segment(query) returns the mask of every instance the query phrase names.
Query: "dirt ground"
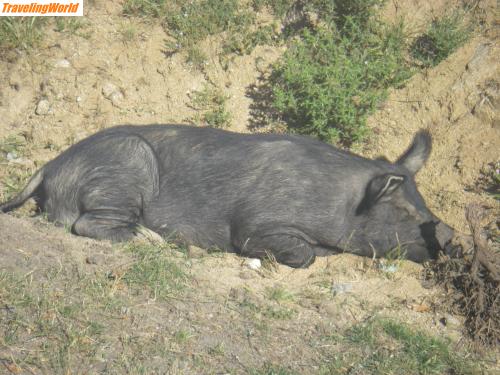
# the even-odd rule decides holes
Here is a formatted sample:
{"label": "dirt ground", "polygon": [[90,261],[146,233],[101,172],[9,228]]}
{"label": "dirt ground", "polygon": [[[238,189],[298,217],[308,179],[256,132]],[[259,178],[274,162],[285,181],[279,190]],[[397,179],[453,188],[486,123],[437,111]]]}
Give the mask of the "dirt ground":
{"label": "dirt ground", "polygon": [[[421,266],[405,261],[397,265],[395,272],[385,272],[372,266],[371,260],[345,254],[320,259],[307,270],[296,270],[280,265],[273,271],[251,271],[241,258],[228,254],[202,254],[181,262],[189,270],[190,288],[184,298],[166,302],[140,301],[132,307],[134,319],[116,320],[109,324],[117,332],[128,332],[140,326],[142,335],[161,340],[183,329],[190,331],[190,342],[171,349],[170,373],[198,373],[200,361],[223,373],[247,373],[267,362],[285,363],[300,373],[316,373],[318,364],[337,349],[317,339],[375,314],[388,315],[462,344],[460,318],[448,315],[438,306],[439,289],[423,289],[420,280]],[[23,153],[0,165],[0,198],[8,191],[4,182],[11,168],[18,168],[29,174],[73,143],[101,129],[120,124],[189,123],[196,114],[190,95],[208,82],[214,83],[228,95],[228,110],[231,114],[231,131],[249,132],[252,99],[248,92],[266,70],[283,53],[283,48],[259,46],[250,55],[236,57],[226,72],[217,59],[217,41],[208,41],[203,47],[210,56],[204,73],[186,64],[182,55],[166,56],[164,52],[167,35],[160,25],[136,18],[123,17],[121,2],[96,0],[85,8],[84,26],[75,33],[59,32],[50,27],[41,47],[31,54],[12,52],[0,66],[0,138],[23,135],[27,140]],[[500,204],[485,191],[477,188],[483,170],[500,159],[500,57],[498,21],[494,19],[495,1],[478,2],[477,12],[483,11],[486,23],[483,29],[437,67],[419,72],[401,89],[391,91],[389,100],[368,120],[374,134],[361,153],[370,157],[384,155],[393,161],[403,152],[418,129],[429,128],[434,140],[432,156],[417,178],[419,188],[431,209],[446,222],[462,232],[468,233],[463,211],[469,202],[480,202],[491,209],[486,225],[499,218]],[[57,268],[90,275],[107,273],[130,260],[130,255],[107,243],[73,236],[25,210],[14,214],[0,215],[0,269],[41,280],[48,269]],[[296,297],[284,307],[294,311],[292,319],[273,320],[260,331],[239,308],[245,300],[266,307],[266,290],[280,285]],[[450,1],[396,1],[388,2],[382,14],[389,21],[402,16],[409,21],[409,30],[418,33],[434,16],[459,3]],[[119,335],[111,335],[102,354],[103,362],[87,369],[89,374],[103,371],[105,359],[120,356],[111,348],[121,345]],[[334,294],[335,285],[347,285],[348,291]],[[74,368],[72,373],[86,373],[85,368]],[[443,326],[442,317],[451,323]],[[96,255],[99,261],[87,261]],[[498,367],[498,358],[490,364]]]}

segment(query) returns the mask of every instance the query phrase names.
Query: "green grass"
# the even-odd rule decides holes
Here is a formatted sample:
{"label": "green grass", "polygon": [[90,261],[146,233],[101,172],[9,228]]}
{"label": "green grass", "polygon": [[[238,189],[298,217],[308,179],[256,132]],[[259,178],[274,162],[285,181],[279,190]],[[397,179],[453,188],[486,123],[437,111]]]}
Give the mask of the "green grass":
{"label": "green grass", "polygon": [[31,176],[33,172],[30,168],[22,165],[10,164],[9,159],[15,160],[24,156],[28,153],[27,148],[27,142],[25,137],[18,135],[12,135],[0,140],[0,165],[4,166],[3,176],[0,182],[0,201],[5,201],[11,198],[21,190],[25,185],[27,181]]}
{"label": "green grass", "polygon": [[77,34],[77,32],[85,26],[84,21],[78,17],[55,17],[55,30],[58,32],[66,32],[72,34]]}
{"label": "green grass", "polygon": [[252,4],[253,8],[257,11],[261,11],[264,6],[269,8],[275,16],[280,17],[284,16],[295,1],[295,0],[252,0]]}
{"label": "green grass", "polygon": [[272,45],[276,44],[278,37],[276,33],[276,27],[272,25],[265,25],[254,31],[250,31],[230,34],[223,45],[222,50],[224,55],[228,54],[243,55],[250,54],[257,45]]}
{"label": "green grass", "polygon": [[327,374],[363,373],[376,374],[419,374],[423,375],[432,374],[454,374],[461,375],[482,373],[480,367],[471,359],[464,359],[463,353],[457,353],[448,340],[435,337],[414,329],[407,324],[384,318],[373,318],[365,322],[357,324],[346,331],[342,338],[334,338],[344,346],[342,354],[333,361],[331,366],[323,369],[322,373]]}
{"label": "green grass", "polygon": [[249,54],[257,45],[274,43],[276,36],[274,32],[274,28],[270,25],[261,26],[257,25],[254,11],[250,5],[239,0],[194,0],[189,2],[178,0],[170,1],[128,0],[124,3],[123,10],[124,14],[158,19],[163,24],[166,31],[173,39],[166,42],[166,52],[170,54],[181,52],[186,52],[186,61],[197,68],[202,70],[205,66],[206,58],[200,51],[198,44],[210,36],[217,36],[221,39],[222,51],[220,58],[224,60],[228,54]]}
{"label": "green grass", "polygon": [[262,368],[258,369],[253,369],[249,371],[250,375],[295,375],[299,374],[297,372],[293,372],[288,370],[284,367],[277,365],[266,363]]}
{"label": "green grass", "polygon": [[[174,359],[163,341],[167,332],[153,328],[152,334],[145,335],[131,328],[130,323],[142,317],[134,309],[146,303],[152,303],[152,298],[161,301],[181,292],[186,283],[186,275],[182,268],[182,260],[176,265],[169,256],[171,249],[163,248],[159,249],[144,245],[132,245],[124,249],[132,255],[132,261],[109,272],[87,273],[76,264],[66,264],[43,271],[36,269],[25,276],[16,275],[7,271],[0,271],[0,368],[8,366],[14,370],[56,374],[71,373],[85,373],[91,368],[98,368],[104,359],[111,373],[153,373],[157,364],[150,362],[151,357],[170,361]],[[179,344],[185,343],[191,337],[187,331],[179,331],[171,337]],[[125,331],[119,327],[129,327]],[[163,361],[158,367],[164,366]]]}
{"label": "green grass", "polygon": [[206,84],[201,91],[195,91],[192,96],[192,106],[196,109],[200,111],[200,115],[194,119],[196,123],[201,122],[209,126],[217,128],[225,128],[230,125],[231,117],[227,109],[226,105],[228,98],[220,89],[212,85]]}
{"label": "green grass", "polygon": [[13,167],[9,166],[6,170],[6,177],[5,175],[1,182],[2,187],[0,197],[0,201],[6,201],[12,198],[22,190],[25,186],[28,180],[32,175],[32,171],[24,168],[17,167]]}
{"label": "green grass", "polygon": [[266,289],[266,295],[268,299],[278,302],[291,301],[295,300],[294,299],[294,295],[281,286],[274,286],[276,287],[271,287]]}
{"label": "green grass", "polygon": [[284,320],[290,320],[296,315],[296,311],[294,308],[275,303],[266,303],[255,300],[246,296],[243,300],[238,303],[239,308],[254,321],[257,322],[257,325],[264,328],[267,327],[267,319],[277,320],[275,321]]}
{"label": "green grass", "polygon": [[[180,292],[176,285],[185,283],[185,272],[182,268],[183,259],[177,259],[179,268],[172,272],[171,259],[167,255],[171,249],[157,249],[142,244],[122,249],[131,253],[130,261],[114,267],[110,273],[99,267],[92,271],[78,263],[63,262],[60,266],[16,275],[7,271],[0,271],[0,365],[21,373],[27,372],[56,374],[71,373],[85,373],[92,369],[97,373],[125,373],[138,374],[163,373],[180,358],[204,373],[220,372],[221,368],[215,364],[235,360],[228,341],[211,343],[200,351],[196,346],[207,332],[206,321],[194,312],[194,318],[190,315],[193,307],[181,307],[194,296],[181,294],[174,299],[167,298]],[[303,346],[319,353],[317,357],[307,357],[304,363],[318,365],[318,374],[447,374],[464,375],[481,373],[480,362],[474,363],[475,359],[455,350],[448,340],[431,336],[402,323],[386,318],[373,318],[346,329],[337,328],[318,342],[318,336],[312,325],[305,325],[314,331],[304,337]],[[296,312],[272,301],[272,306],[265,301],[259,302],[248,294],[238,303],[229,307],[224,301],[214,310],[221,316],[213,318],[215,333],[231,328],[237,332],[244,327],[248,330],[251,344],[269,348],[269,338],[287,331],[289,335],[299,334],[294,327],[297,322],[284,322],[295,318]],[[290,369],[298,367],[289,363],[264,363],[261,367],[246,368],[246,372],[257,375],[283,375],[301,373]],[[162,304],[151,300],[154,295],[166,297]],[[239,317],[235,322],[226,320],[231,313]],[[175,330],[173,324],[182,321],[182,326]],[[283,293],[273,293],[281,302]],[[206,296],[198,294],[202,301]]]}
{"label": "green grass", "polygon": [[23,136],[12,135],[0,140],[0,161],[4,161],[9,153],[14,154],[18,157],[23,155],[24,149],[26,146],[26,140]]}
{"label": "green grass", "polygon": [[241,7],[239,0],[196,0],[191,2],[180,2],[178,11],[167,16],[166,21],[169,30],[176,40],[177,45],[176,48],[182,48],[189,47],[209,36],[221,33],[225,31],[230,32],[235,32],[241,30],[245,30],[254,22],[254,17],[252,13]]}
{"label": "green grass", "polygon": [[411,53],[413,57],[419,61],[426,67],[432,67],[437,65],[467,41],[471,34],[471,29],[465,20],[465,16],[463,12],[456,11],[448,15],[433,21],[425,33],[416,38],[411,47]]}
{"label": "green grass", "polygon": [[33,47],[37,46],[43,37],[43,29],[45,22],[45,17],[0,17],[0,49],[17,49],[28,50]]}
{"label": "green grass", "polygon": [[126,15],[131,15],[147,17],[160,17],[165,16],[168,6],[169,1],[165,0],[126,0],[123,5],[123,13]]}
{"label": "green grass", "polygon": [[96,312],[117,313],[117,306],[111,292],[112,284],[103,278],[90,279],[82,277],[66,281],[57,288],[53,288],[51,281],[61,278],[63,270],[53,270],[47,273],[47,282],[32,283],[29,277],[24,278],[0,271],[0,299],[4,308],[0,314],[0,348],[15,354],[17,368],[26,368],[50,369],[59,373],[64,373],[76,365],[75,361],[85,359],[87,365],[95,361],[96,347],[102,338],[103,326]]}
{"label": "green grass", "polygon": [[179,293],[185,287],[187,280],[187,276],[184,270],[176,263],[171,258],[171,245],[156,246],[145,244],[134,244],[132,243],[127,246],[126,250],[132,254],[137,260],[124,270],[121,274],[116,276],[124,281],[136,293],[142,293],[147,290],[149,297],[155,300],[164,300]]}
{"label": "green grass", "polygon": [[187,343],[193,336],[189,331],[185,330],[178,330],[178,331],[174,333],[173,339],[177,344],[181,345]]}
{"label": "green grass", "polygon": [[127,43],[133,41],[137,36],[137,30],[135,26],[133,24],[129,23],[130,24],[121,24],[120,28],[119,29],[119,33],[121,34],[121,38],[123,42]]}
{"label": "green grass", "polygon": [[270,318],[276,320],[289,320],[293,318],[296,314],[296,310],[292,308],[281,306],[265,306],[261,311],[262,316],[266,318]]}
{"label": "green grass", "polygon": [[200,71],[203,71],[207,63],[207,59],[208,59],[206,55],[199,47],[195,46],[192,46],[187,49],[186,54],[186,62],[190,65],[194,67],[196,69]]}

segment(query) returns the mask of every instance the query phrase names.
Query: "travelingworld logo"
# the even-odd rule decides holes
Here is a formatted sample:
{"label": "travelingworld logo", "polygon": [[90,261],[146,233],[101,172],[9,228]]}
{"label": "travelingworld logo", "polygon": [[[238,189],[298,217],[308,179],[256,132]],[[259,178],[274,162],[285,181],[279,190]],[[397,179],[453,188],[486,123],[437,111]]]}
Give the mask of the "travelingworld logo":
{"label": "travelingworld logo", "polygon": [[83,16],[83,0],[61,0],[57,1],[51,0],[13,0],[9,1],[0,1],[0,16]]}

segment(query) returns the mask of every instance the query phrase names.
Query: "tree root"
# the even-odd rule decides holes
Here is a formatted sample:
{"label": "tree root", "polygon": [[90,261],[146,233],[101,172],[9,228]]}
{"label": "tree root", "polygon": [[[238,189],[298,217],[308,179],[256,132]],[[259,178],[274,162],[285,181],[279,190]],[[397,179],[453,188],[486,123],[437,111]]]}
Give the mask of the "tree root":
{"label": "tree root", "polygon": [[464,328],[466,335],[471,338],[477,347],[500,345],[500,252],[491,247],[482,231],[481,222],[484,216],[484,209],[477,204],[470,204],[466,210],[466,217],[471,231],[473,242],[473,250],[471,255],[456,260],[443,255],[438,261],[426,264],[424,272],[424,279],[444,288],[447,296],[443,302],[450,312],[465,316]]}

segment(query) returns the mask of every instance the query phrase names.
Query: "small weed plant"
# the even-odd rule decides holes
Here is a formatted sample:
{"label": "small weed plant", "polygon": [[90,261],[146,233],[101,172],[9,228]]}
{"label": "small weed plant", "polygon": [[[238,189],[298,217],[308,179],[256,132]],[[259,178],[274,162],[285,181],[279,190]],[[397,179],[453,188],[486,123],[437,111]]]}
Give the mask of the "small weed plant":
{"label": "small weed plant", "polygon": [[192,106],[197,110],[201,111],[201,115],[195,119],[196,123],[200,121],[208,126],[219,128],[227,128],[230,124],[230,114],[226,108],[226,104],[228,97],[218,88],[212,85],[206,84],[202,90],[194,92],[192,96]]}
{"label": "small weed plant", "polygon": [[126,15],[133,15],[147,17],[164,17],[167,11],[167,6],[170,1],[164,0],[125,0],[123,7],[123,13]]}
{"label": "small weed plant", "polygon": [[276,287],[271,287],[266,289],[266,295],[268,299],[275,301],[279,303],[281,302],[292,301],[294,300],[294,295],[290,292],[284,288],[280,286],[274,286]]}
{"label": "small weed plant", "polygon": [[410,49],[413,57],[426,67],[431,67],[435,66],[445,59],[466,41],[467,41],[471,34],[470,26],[466,23],[463,12],[455,11],[449,15],[433,21],[425,33],[416,38]]}
{"label": "small weed plant", "polygon": [[18,49],[27,50],[37,45],[41,40],[43,36],[43,26],[45,23],[44,17],[0,17],[0,49]]}

